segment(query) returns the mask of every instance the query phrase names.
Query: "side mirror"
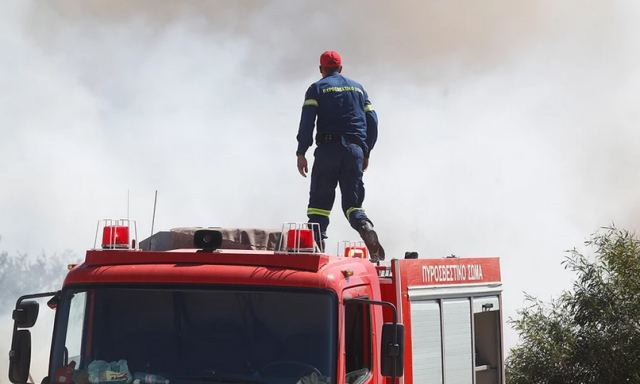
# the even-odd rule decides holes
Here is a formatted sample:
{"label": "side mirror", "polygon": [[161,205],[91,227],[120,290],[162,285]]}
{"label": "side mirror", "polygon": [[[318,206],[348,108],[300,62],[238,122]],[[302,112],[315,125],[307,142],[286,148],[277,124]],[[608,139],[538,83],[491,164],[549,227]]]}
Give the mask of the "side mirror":
{"label": "side mirror", "polygon": [[33,327],[37,319],[39,311],[39,306],[38,302],[34,301],[21,301],[16,307],[12,315],[16,328],[28,328]]}
{"label": "side mirror", "polygon": [[15,384],[20,384],[27,383],[29,377],[31,354],[31,336],[29,330],[16,330],[13,334],[11,349],[9,355],[10,359],[9,370],[9,380]]}
{"label": "side mirror", "polygon": [[9,376],[10,381],[15,384],[28,382],[29,377],[31,354],[31,335],[29,330],[18,328],[28,328],[33,327],[37,319],[39,311],[39,306],[38,302],[30,300],[24,302],[20,298],[12,314],[14,322],[14,329],[13,333],[10,353]]}
{"label": "side mirror", "polygon": [[10,354],[9,375],[10,381],[15,384],[22,384],[27,383],[29,377],[31,354],[31,336],[30,331],[23,328],[29,328],[34,326],[38,317],[39,309],[39,305],[37,301],[30,300],[60,295],[60,291],[55,292],[51,292],[32,294],[21,296],[18,300],[12,315],[14,322]]}
{"label": "side mirror", "polygon": [[393,323],[384,323],[382,331],[381,360],[381,372],[384,377],[403,377],[404,357],[404,334],[405,330],[403,324]]}

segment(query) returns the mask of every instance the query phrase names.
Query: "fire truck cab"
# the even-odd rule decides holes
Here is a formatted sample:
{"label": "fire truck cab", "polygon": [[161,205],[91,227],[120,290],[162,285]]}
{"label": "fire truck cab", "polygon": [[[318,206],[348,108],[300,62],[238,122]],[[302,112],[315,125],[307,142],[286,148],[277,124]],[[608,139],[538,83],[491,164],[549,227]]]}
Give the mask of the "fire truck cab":
{"label": "fire truck cab", "polygon": [[[159,233],[141,244],[142,251],[128,241],[113,241],[120,235],[115,228],[104,229],[102,249],[88,250],[84,262],[70,269],[60,291],[19,297],[14,312],[14,330],[10,356],[9,378],[12,383],[27,383],[30,369],[31,338],[29,329],[35,325],[39,307],[35,299],[50,298],[47,305],[56,311],[46,383],[107,384],[232,383],[307,384],[380,384],[385,383],[504,384],[502,339],[500,264],[498,258],[464,258],[418,259],[411,252],[406,259],[394,259],[386,266],[372,264],[358,247],[347,249],[340,257],[318,252],[297,229],[275,232],[249,230],[179,230]],[[277,242],[279,249],[268,249]]]}

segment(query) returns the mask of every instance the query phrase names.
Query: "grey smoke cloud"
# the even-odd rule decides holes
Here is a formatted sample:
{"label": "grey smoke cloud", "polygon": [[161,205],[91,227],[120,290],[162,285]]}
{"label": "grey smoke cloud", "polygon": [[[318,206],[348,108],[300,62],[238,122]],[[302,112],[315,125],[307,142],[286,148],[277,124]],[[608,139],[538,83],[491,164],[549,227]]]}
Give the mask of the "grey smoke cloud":
{"label": "grey smoke cloud", "polygon": [[[0,166],[0,231],[3,249],[35,252],[73,249],[79,254],[93,244],[96,219],[125,215],[127,189],[131,192],[131,217],[139,220],[141,237],[149,233],[153,191],[160,190],[156,230],[187,225],[209,225],[277,227],[284,221],[303,220],[309,183],[298,176],[294,166],[295,135],[304,91],[317,77],[317,59],[322,50],[339,49],[345,61],[345,73],[366,84],[381,119],[381,137],[366,175],[367,207],[391,255],[401,257],[405,250],[418,250],[423,257],[490,255],[502,256],[506,317],[522,305],[522,290],[546,298],[569,286],[571,277],[559,267],[563,249],[580,244],[589,233],[611,222],[632,229],[637,229],[640,131],[637,104],[640,87],[637,19],[640,7],[632,1],[552,1],[498,0],[325,2],[253,1],[29,1],[8,0],[0,6],[0,152],[5,160]],[[356,237],[336,207],[329,232],[333,241]],[[509,331],[507,346],[517,341]]]}

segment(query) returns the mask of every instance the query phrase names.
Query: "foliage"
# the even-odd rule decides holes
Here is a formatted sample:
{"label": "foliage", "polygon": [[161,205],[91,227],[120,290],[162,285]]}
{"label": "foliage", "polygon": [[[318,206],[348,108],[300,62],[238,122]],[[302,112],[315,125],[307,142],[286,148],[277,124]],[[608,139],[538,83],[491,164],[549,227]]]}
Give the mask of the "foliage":
{"label": "foliage", "polygon": [[509,320],[521,337],[521,344],[512,349],[507,364],[508,384],[573,384],[640,383],[640,241],[630,232],[613,228],[605,228],[594,235],[585,245],[595,250],[593,256],[588,257],[575,250],[569,251],[563,263],[565,268],[576,273],[576,278],[571,291],[566,291],[557,299],[547,304],[527,295],[527,305],[518,312],[517,318]]}
{"label": "foliage", "polygon": [[54,289],[59,289],[66,272],[65,261],[71,258],[72,253],[66,252],[60,255],[56,254],[46,256],[44,253],[37,257],[32,257],[23,253],[18,253],[14,255],[10,255],[7,251],[0,251],[0,314],[5,313],[9,313],[14,307],[16,301],[21,295]]}

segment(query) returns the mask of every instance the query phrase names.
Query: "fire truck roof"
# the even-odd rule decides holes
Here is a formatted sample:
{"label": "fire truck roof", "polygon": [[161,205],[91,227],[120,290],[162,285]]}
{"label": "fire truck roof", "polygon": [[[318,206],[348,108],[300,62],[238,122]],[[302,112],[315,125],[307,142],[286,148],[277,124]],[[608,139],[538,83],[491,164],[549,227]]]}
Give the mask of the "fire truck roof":
{"label": "fire truck roof", "polygon": [[185,284],[220,284],[290,286],[314,288],[330,288],[339,289],[356,284],[362,284],[364,280],[376,274],[375,266],[368,260],[357,258],[336,257],[318,253],[290,253],[267,251],[239,250],[219,250],[211,252],[204,252],[193,249],[185,249],[159,252],[151,252],[135,250],[93,250],[87,251],[85,262],[72,269],[67,276],[64,285],[79,284],[125,283],[140,284],[150,283]]}

